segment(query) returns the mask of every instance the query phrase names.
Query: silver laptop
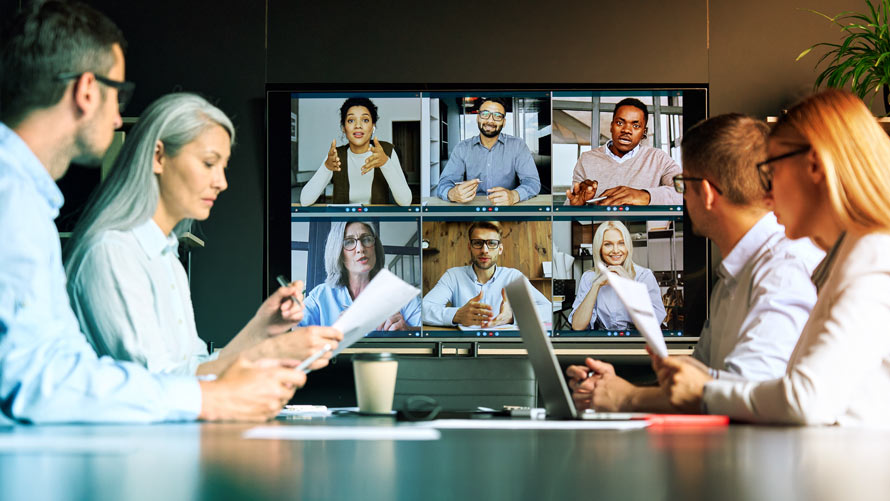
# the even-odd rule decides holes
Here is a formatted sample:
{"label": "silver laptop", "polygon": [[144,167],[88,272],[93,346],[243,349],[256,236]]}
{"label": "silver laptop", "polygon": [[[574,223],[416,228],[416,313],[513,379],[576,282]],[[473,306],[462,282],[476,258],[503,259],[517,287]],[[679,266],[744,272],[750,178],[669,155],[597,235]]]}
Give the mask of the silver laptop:
{"label": "silver laptop", "polygon": [[513,311],[514,318],[518,326],[542,395],[548,419],[580,419],[576,410],[554,351],[532,299],[529,282],[523,278],[519,278],[506,286],[507,296]]}

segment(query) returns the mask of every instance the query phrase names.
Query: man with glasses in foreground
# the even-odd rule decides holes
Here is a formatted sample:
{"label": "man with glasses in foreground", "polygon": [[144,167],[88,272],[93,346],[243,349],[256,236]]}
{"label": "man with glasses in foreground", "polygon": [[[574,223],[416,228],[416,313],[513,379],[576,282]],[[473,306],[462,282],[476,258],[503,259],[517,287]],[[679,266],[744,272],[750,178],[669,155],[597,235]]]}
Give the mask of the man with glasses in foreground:
{"label": "man with glasses in foreground", "polygon": [[64,201],[55,181],[64,175],[70,163],[98,164],[122,122],[120,110],[133,86],[124,81],[124,38],[118,28],[102,14],[83,4],[49,0],[31,4],[5,32],[0,49],[0,234],[4,240],[0,248],[0,422],[10,419],[33,423],[74,422],[151,422],[177,420],[264,420],[275,416],[297,388],[305,383],[305,374],[294,369],[298,361],[264,360],[252,363],[239,358],[212,381],[199,381],[193,377],[152,374],[139,365],[97,357],[81,331],[69,303],[58,234],[53,221]]}
{"label": "man with glasses in foreground", "polygon": [[[433,288],[424,296],[422,306],[423,322],[429,325],[453,327],[460,325],[465,327],[490,328],[513,323],[513,313],[507,301],[504,287],[519,277],[526,278],[519,270],[496,265],[504,250],[501,224],[495,221],[478,221],[470,224],[467,233],[469,241],[467,246],[472,264],[468,266],[456,267],[447,270]],[[536,289],[532,288],[535,305],[541,318],[546,320],[552,318],[552,302]]]}
{"label": "man with glasses in foreground", "polygon": [[531,153],[522,139],[501,132],[506,122],[506,103],[498,98],[487,98],[482,100],[477,118],[480,134],[460,142],[453,150],[446,166],[441,174],[436,193],[441,199],[456,203],[471,203],[477,195],[486,195],[491,205],[512,205],[538,195],[541,189],[540,178]]}
{"label": "man with glasses in foreground", "polygon": [[[737,113],[714,117],[698,124],[687,132],[683,141],[683,174],[674,178],[674,188],[684,196],[693,232],[713,241],[724,257],[717,270],[718,280],[710,295],[709,316],[690,360],[717,379],[770,380],[781,376],[816,299],[816,289],[809,277],[824,255],[809,239],[789,240],[771,210],[771,198],[766,167],[780,157],[756,163],[766,156],[767,125],[762,122]],[[612,365],[588,358],[583,366],[570,366],[566,371],[578,409],[592,408],[602,411],[632,411],[675,412],[661,388],[636,386],[617,376]]]}

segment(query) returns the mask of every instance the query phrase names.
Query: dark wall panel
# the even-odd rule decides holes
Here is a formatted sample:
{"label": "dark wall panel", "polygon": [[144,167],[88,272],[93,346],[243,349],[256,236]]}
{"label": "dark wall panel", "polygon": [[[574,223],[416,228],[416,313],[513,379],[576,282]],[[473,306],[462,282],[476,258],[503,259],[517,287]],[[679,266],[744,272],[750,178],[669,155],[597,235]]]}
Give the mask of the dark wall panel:
{"label": "dark wall panel", "polygon": [[172,91],[190,91],[200,93],[228,114],[236,126],[236,143],[227,172],[229,188],[220,197],[207,221],[199,223],[194,232],[206,241],[206,248],[194,251],[192,263],[192,294],[199,334],[206,340],[224,344],[250,319],[262,298],[263,199],[264,187],[264,41],[265,7],[261,2],[222,0],[211,3],[158,0],[147,2],[121,2],[109,0],[93,0],[92,4],[108,15],[120,26],[128,40],[127,78],[137,83],[136,94],[125,115],[139,115],[152,100]]}
{"label": "dark wall panel", "polygon": [[599,1],[486,3],[464,0],[441,2],[386,1],[372,4],[354,4],[350,2],[294,2],[286,0],[269,0],[268,81],[272,82],[484,82],[494,83],[559,82],[601,83],[620,82],[699,83],[707,81],[706,0],[664,2],[657,0],[636,1],[631,4]]}
{"label": "dark wall panel", "polygon": [[711,114],[739,111],[762,117],[775,114],[812,90],[817,73],[813,68],[821,53],[812,53],[796,63],[795,58],[806,48],[817,42],[840,40],[840,30],[821,17],[801,9],[813,9],[831,15],[850,10],[864,11],[868,8],[864,0],[799,0],[795,1],[753,0],[742,2],[730,0],[710,0],[710,90]]}

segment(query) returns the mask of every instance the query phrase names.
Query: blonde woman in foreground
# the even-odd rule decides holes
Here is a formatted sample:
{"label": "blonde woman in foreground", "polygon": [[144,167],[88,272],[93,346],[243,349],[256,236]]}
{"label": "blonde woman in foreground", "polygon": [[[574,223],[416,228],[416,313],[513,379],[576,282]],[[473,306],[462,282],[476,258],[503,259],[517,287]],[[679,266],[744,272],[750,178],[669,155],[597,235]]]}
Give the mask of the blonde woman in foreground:
{"label": "blonde woman in foreground", "polygon": [[782,117],[769,136],[767,160],[757,164],[764,187],[771,192],[779,222],[784,224],[788,238],[808,237],[829,253],[813,274],[819,297],[790,359],[783,378],[755,383],[712,380],[704,371],[676,357],[652,358],[660,384],[674,404],[689,412],[723,414],[744,421],[790,424],[888,427],[890,411],[890,331],[890,237],[890,141],[865,105],[856,97],[842,90],[827,90],[800,101]]}

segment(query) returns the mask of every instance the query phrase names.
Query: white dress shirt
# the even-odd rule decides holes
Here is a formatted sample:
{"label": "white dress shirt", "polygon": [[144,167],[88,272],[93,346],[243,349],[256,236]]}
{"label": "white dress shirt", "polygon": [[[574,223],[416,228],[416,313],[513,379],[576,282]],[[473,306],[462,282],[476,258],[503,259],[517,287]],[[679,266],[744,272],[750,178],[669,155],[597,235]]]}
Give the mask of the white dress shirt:
{"label": "white dress shirt", "polygon": [[849,234],[840,243],[811,315],[791,356],[786,371],[782,377],[764,382],[712,381],[706,384],[704,391],[704,403],[708,412],[728,415],[739,420],[789,424],[813,424],[882,427],[890,426],[890,295],[890,234],[872,233],[864,236]]}
{"label": "white dress shirt", "polygon": [[198,337],[186,274],[177,256],[178,241],[173,234],[165,236],[154,220],[150,219],[129,231],[104,231],[84,254],[83,259],[68,285],[72,304],[84,333],[99,355],[109,355],[116,359],[137,362],[155,373],[194,375],[199,364],[217,358],[209,355],[205,343]]}
{"label": "white dress shirt", "polygon": [[750,229],[722,261],[717,271],[718,280],[710,297],[709,319],[703,328],[699,342],[694,349],[693,356],[714,370],[711,376],[757,381],[777,378],[783,374],[792,351],[816,301],[816,289],[809,276],[826,254],[807,238],[793,241],[788,239],[773,213],[769,213]]}

